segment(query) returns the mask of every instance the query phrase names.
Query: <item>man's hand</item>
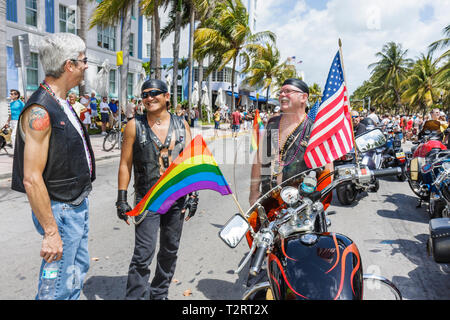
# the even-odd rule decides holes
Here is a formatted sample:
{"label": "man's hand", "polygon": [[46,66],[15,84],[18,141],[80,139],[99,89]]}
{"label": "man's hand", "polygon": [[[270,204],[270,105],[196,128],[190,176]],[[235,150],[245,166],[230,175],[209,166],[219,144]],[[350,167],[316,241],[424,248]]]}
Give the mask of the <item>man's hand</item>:
{"label": "man's hand", "polygon": [[41,250],[40,255],[46,262],[50,262],[60,260],[62,256],[63,252],[63,244],[59,232],[55,231],[50,233],[45,233],[42,243],[42,247]]}
{"label": "man's hand", "polygon": [[116,204],[118,218],[124,220],[129,226],[128,217],[125,212],[128,212],[132,210],[131,206],[127,203],[127,191],[125,190],[119,190],[118,192],[118,196]]}
{"label": "man's hand", "polygon": [[187,199],[186,200],[182,210],[180,211],[183,213],[185,213],[189,208],[189,213],[185,220],[186,221],[190,220],[195,214],[196,213],[199,199],[198,198],[198,192],[196,191],[189,194]]}

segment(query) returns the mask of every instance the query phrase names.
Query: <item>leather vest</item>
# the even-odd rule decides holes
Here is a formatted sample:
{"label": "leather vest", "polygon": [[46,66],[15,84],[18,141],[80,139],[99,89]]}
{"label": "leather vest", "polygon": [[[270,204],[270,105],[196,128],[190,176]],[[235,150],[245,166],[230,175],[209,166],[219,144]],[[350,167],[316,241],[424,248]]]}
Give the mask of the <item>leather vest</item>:
{"label": "leather vest", "polygon": [[[85,149],[83,140],[77,130],[72,124],[67,116],[57,101],[47,92],[40,86],[28,100],[26,105],[22,111],[19,118],[18,126],[20,126],[21,117],[28,108],[33,105],[38,105],[44,108],[48,113],[50,118],[51,130],[47,160],[43,175],[44,182],[51,200],[78,205],[82,202],[92,189],[92,183],[95,179],[95,161],[88,133],[77,116],[84,134],[92,162],[92,175],[91,175],[88,162],[86,158]],[[21,192],[25,193],[25,189],[23,183],[24,173],[23,169],[24,161],[24,151],[25,143],[20,128],[17,131],[13,164],[12,183],[12,189]]]}
{"label": "leather vest", "polygon": [[297,174],[309,169],[304,161],[304,157],[307,145],[313,125],[313,121],[307,117],[303,122],[287,139],[285,145],[285,150],[282,160],[285,166],[279,167],[279,124],[282,116],[276,116],[269,120],[262,142],[261,186],[261,191],[264,194],[277,185],[276,179],[277,173],[282,174],[282,182]]}
{"label": "leather vest", "polygon": [[[136,127],[136,138],[133,147],[133,153],[134,185],[136,204],[140,201],[157,181],[160,177],[160,151],[152,137],[154,134],[148,124],[146,114],[141,115],[136,115],[135,119]],[[185,146],[186,133],[183,116],[181,117],[171,114],[171,122],[168,133],[175,140],[174,149],[168,152],[170,155],[174,161]]]}

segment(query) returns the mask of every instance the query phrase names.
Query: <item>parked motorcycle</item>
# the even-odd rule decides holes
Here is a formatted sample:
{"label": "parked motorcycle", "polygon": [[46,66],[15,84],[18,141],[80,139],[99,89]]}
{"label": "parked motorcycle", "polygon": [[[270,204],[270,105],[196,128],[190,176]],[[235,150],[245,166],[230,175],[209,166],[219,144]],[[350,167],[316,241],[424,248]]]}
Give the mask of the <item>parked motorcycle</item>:
{"label": "parked motorcycle", "polygon": [[433,168],[434,161],[440,157],[441,152],[447,150],[446,146],[442,144],[442,133],[438,130],[434,124],[428,125],[429,121],[428,120],[423,129],[419,135],[419,140],[416,146],[411,149],[411,153],[407,155],[408,160],[407,165],[407,172],[408,182],[412,191],[419,197],[419,203],[417,207],[421,207],[422,202],[428,202],[432,207],[429,211],[431,219],[435,216],[435,209],[433,208],[434,201],[430,201],[430,197],[433,191],[433,197],[436,192],[436,188],[432,185],[439,173],[439,167]]}
{"label": "parked motorcycle", "polygon": [[384,150],[382,154],[382,161],[381,166],[382,168],[397,167],[402,167],[402,174],[398,175],[397,178],[400,181],[405,181],[407,177],[406,176],[404,168],[406,164],[406,156],[401,145],[401,132],[395,129],[394,124],[387,124],[386,128],[384,133],[387,141]]}
{"label": "parked motorcycle", "polygon": [[[370,280],[379,281],[390,288],[396,299],[402,299],[400,291],[391,281],[378,275],[364,274],[360,255],[356,244],[349,238],[342,234],[328,232],[329,221],[325,211],[329,203],[325,201],[334,188],[349,181],[365,183],[377,177],[399,174],[399,167],[375,171],[353,165],[338,166],[333,173],[314,169],[298,174],[272,189],[255,202],[244,216],[240,214],[233,216],[219,232],[219,236],[230,248],[235,248],[246,234],[251,249],[245,259],[234,273],[239,273],[251,259],[249,273],[254,276],[260,273],[264,261],[266,261],[268,281],[259,281],[243,294],[243,300],[252,299],[262,293],[268,299],[286,300],[321,299],[352,299],[359,300],[363,298],[363,281]],[[306,193],[300,184],[309,177],[311,171],[319,172],[316,190]],[[362,138],[358,143],[365,143],[362,149],[368,149],[371,144],[376,145],[373,140],[374,134],[369,133],[366,139]],[[334,175],[334,180],[329,178]]]}
{"label": "parked motorcycle", "polygon": [[[380,129],[372,129],[355,138],[356,142],[361,136],[365,139],[369,135],[373,135],[379,139],[378,143],[376,148],[365,150],[358,150],[356,157],[354,152],[345,155],[347,161],[343,161],[342,158],[334,162],[335,167],[338,166],[351,164],[352,165],[356,165],[360,168],[365,168],[373,170],[382,168],[382,155],[384,150],[383,146],[386,144],[386,140],[383,135]],[[363,182],[351,181],[339,185],[336,189],[336,194],[339,201],[342,205],[350,205],[355,201],[358,194],[362,192],[377,192],[379,188],[379,181],[374,177],[372,180]]]}

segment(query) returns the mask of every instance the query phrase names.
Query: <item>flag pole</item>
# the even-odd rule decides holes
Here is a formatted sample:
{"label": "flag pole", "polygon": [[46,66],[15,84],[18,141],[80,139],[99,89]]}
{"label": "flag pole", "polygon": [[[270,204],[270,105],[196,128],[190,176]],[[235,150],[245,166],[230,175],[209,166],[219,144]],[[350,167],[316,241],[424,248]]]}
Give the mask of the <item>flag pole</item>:
{"label": "flag pole", "polygon": [[[343,58],[342,49],[342,42],[340,38],[338,39],[339,51],[340,58],[343,74],[345,87],[347,88],[347,93],[348,91],[347,80],[345,71]],[[357,161],[358,157],[358,156],[355,137],[353,127],[353,123],[354,122],[350,121],[352,136],[354,147],[356,162],[356,163],[359,168],[359,162]],[[348,103],[350,112],[351,112],[350,99],[350,97],[348,97]]]}
{"label": "flag pole", "polygon": [[232,197],[236,204],[242,216],[245,217],[245,214],[239,203],[234,194],[235,193],[231,193]]}

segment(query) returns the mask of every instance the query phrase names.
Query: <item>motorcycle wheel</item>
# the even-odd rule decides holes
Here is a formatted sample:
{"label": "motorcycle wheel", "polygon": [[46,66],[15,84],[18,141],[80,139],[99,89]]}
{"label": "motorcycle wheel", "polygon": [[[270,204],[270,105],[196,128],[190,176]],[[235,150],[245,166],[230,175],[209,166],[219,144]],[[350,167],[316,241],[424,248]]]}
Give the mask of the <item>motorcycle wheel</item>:
{"label": "motorcycle wheel", "polygon": [[374,186],[370,187],[369,191],[372,192],[376,193],[379,189],[379,180],[377,179],[376,181],[375,179]]}
{"label": "motorcycle wheel", "polygon": [[429,219],[439,218],[443,217],[443,212],[445,208],[445,201],[444,201],[441,199],[435,200],[433,199],[434,194],[432,194],[431,193],[428,208]]}
{"label": "motorcycle wheel", "polygon": [[408,182],[410,187],[414,194],[418,196],[420,198],[422,198],[422,193],[419,191],[421,190],[420,183],[418,181],[414,181],[410,179],[408,179]]}
{"label": "motorcycle wheel", "polygon": [[356,199],[357,193],[358,193],[355,187],[351,183],[349,184],[345,184],[341,185],[336,189],[336,193],[339,201],[342,205],[349,205],[353,203]]}

